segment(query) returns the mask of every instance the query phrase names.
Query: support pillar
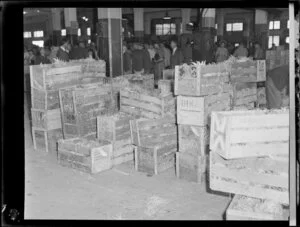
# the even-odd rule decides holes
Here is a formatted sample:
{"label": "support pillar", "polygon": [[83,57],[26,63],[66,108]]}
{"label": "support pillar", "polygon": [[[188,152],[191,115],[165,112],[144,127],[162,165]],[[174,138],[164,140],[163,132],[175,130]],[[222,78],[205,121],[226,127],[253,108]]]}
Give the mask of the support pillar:
{"label": "support pillar", "polygon": [[106,68],[107,76],[112,77],[119,76],[123,74],[123,68],[122,37],[122,12],[121,8],[98,8],[98,15],[97,38],[97,44],[99,52],[98,55],[100,58],[106,61]]}
{"label": "support pillar", "polygon": [[206,46],[207,41],[209,41],[211,45],[210,46],[211,49],[214,42],[214,38],[216,34],[215,23],[216,9],[214,8],[206,8],[208,9],[204,9],[204,12],[202,18],[202,34],[203,40],[202,44],[204,49],[206,48],[205,44]]}
{"label": "support pillar", "polygon": [[268,48],[268,14],[266,11],[257,9],[255,11],[255,40],[259,42],[260,42],[261,46],[263,50],[267,50]]}
{"label": "support pillar", "polygon": [[218,11],[216,19],[217,19],[217,37],[218,41],[223,40],[224,38],[224,10],[222,9],[217,9]]}
{"label": "support pillar", "polygon": [[193,37],[192,35],[192,31],[186,30],[186,25],[190,22],[191,8],[183,8],[185,9],[181,9],[182,25],[181,43],[181,48],[184,48],[188,40],[190,40],[191,41]]}
{"label": "support pillar", "polygon": [[65,25],[67,34],[70,38],[71,44],[73,44],[76,40],[77,42],[78,36],[78,30],[77,13],[76,8],[64,8]]}
{"label": "support pillar", "polygon": [[52,43],[54,46],[58,46],[60,45],[61,37],[61,9],[57,8],[52,8],[51,11],[52,23],[53,27],[52,38]]}
{"label": "support pillar", "polygon": [[142,39],[144,36],[144,9],[142,8],[135,8],[133,9],[134,13],[134,31],[135,37],[139,38],[137,39]]}

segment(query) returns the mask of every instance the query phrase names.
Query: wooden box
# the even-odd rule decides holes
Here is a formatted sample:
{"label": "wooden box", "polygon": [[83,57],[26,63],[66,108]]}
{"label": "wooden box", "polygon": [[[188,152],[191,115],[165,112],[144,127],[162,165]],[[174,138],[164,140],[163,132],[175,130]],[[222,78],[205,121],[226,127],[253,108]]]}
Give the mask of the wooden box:
{"label": "wooden box", "polygon": [[77,137],[93,136],[89,138],[96,138],[97,130],[96,131],[97,123],[97,116],[107,114],[111,114],[117,111],[117,107],[112,95],[112,90],[110,84],[95,83],[96,84],[89,84],[64,88],[59,90],[61,111],[62,119],[62,124],[64,136],[65,139]]}
{"label": "wooden box", "polygon": [[229,68],[227,68],[226,64],[222,63],[209,65],[203,65],[199,63],[198,64],[177,66],[175,68],[175,84],[174,91],[175,95],[194,96],[203,96],[207,95],[216,94],[223,91],[223,84],[229,81]]}
{"label": "wooden box", "polygon": [[232,103],[232,107],[236,107],[243,106],[243,105],[247,106],[252,103],[256,103],[257,101],[257,84],[253,82],[254,83],[242,83],[238,82],[233,84],[233,92]]}
{"label": "wooden box", "polygon": [[229,206],[226,211],[226,220],[284,220],[284,211],[282,205],[269,200],[260,199],[256,198],[239,195],[235,195]]}
{"label": "wooden box", "polygon": [[167,116],[159,119],[144,119],[130,120],[130,124],[132,143],[137,146],[154,146],[166,142],[172,142],[177,143],[177,127],[175,123],[175,117],[171,117]]}
{"label": "wooden box", "polygon": [[213,112],[211,115],[210,142],[210,149],[227,159],[244,158],[244,157],[259,156],[278,155],[280,154],[287,155],[289,150],[289,110],[253,110],[251,111],[235,111]]}
{"label": "wooden box", "polygon": [[122,76],[128,80],[130,84],[135,85],[137,85],[144,89],[153,90],[154,88],[154,74],[131,74],[127,75],[124,75]]}
{"label": "wooden box", "polygon": [[224,159],[215,152],[210,151],[209,164],[210,169],[209,174],[210,189],[217,191],[243,195],[263,199],[268,199],[285,205],[289,205],[289,166],[287,162],[272,159],[268,157],[261,157],[259,158],[255,157],[239,159],[227,160]]}
{"label": "wooden box", "polygon": [[175,70],[173,69],[165,69],[167,70],[163,70],[163,80],[173,80],[174,82],[175,74]]}
{"label": "wooden box", "polygon": [[210,115],[212,111],[221,111],[230,110],[231,102],[231,98],[229,93],[220,93],[222,94],[212,95],[203,97],[199,97],[177,96],[177,123],[183,125],[205,126],[210,123]]}
{"label": "wooden box", "polygon": [[82,65],[82,71],[84,72],[88,72],[97,73],[96,75],[101,77],[105,77],[106,75],[106,62],[103,60],[84,59],[79,59],[81,60],[73,60],[69,62],[72,64],[78,64]]}
{"label": "wooden box", "polygon": [[177,149],[177,145],[178,144],[175,143],[171,144],[161,144],[158,146],[149,147],[136,146],[134,151],[135,153],[135,167],[136,171],[145,172],[149,174],[154,174],[156,175],[170,168],[175,167],[175,154]]}
{"label": "wooden box", "polygon": [[232,63],[231,66],[231,71],[230,78],[231,82],[252,82],[265,81],[266,79],[266,64],[265,60],[261,60],[255,61],[249,59],[249,60],[244,61],[240,61],[238,60]]}
{"label": "wooden box", "polygon": [[57,150],[57,141],[63,137],[62,129],[60,127],[59,129],[45,130],[46,129],[32,127],[32,131],[33,145],[35,150],[46,152],[56,152]]}
{"label": "wooden box", "polygon": [[125,162],[133,160],[133,147],[131,141],[130,120],[135,118],[127,114],[121,112],[110,116],[97,116],[97,138],[101,140],[106,140],[111,142],[113,147],[113,154],[112,158],[113,162],[113,165],[117,165]]}
{"label": "wooden box", "polygon": [[206,183],[206,176],[207,164],[206,166],[207,160],[207,155],[202,156],[200,155],[192,155],[188,153],[183,153],[179,151],[180,152],[176,152],[176,176],[180,179],[184,179],[188,181],[199,183]]}
{"label": "wooden box", "polygon": [[144,91],[139,92],[131,90],[120,90],[120,111],[133,115],[137,117],[143,117],[152,119],[164,117],[168,114],[175,115],[175,98],[173,94],[161,95],[158,90],[147,93]]}
{"label": "wooden box", "polygon": [[63,166],[72,168],[92,174],[104,171],[112,168],[112,146],[110,142],[104,141],[92,141],[81,138],[72,138],[74,139],[62,140],[58,141],[58,162]]}
{"label": "wooden box", "polygon": [[203,156],[205,153],[206,148],[209,143],[209,128],[206,126],[181,125],[178,125],[178,136],[179,152],[182,153],[186,153],[197,156],[198,155]]}
{"label": "wooden box", "polygon": [[159,88],[162,94],[166,94],[173,93],[173,82],[170,80],[159,80],[158,83],[158,90]]}
{"label": "wooden box", "polygon": [[48,110],[31,109],[32,122],[32,126],[36,128],[47,130],[60,129],[62,128],[61,121],[61,113],[59,107],[58,109]]}

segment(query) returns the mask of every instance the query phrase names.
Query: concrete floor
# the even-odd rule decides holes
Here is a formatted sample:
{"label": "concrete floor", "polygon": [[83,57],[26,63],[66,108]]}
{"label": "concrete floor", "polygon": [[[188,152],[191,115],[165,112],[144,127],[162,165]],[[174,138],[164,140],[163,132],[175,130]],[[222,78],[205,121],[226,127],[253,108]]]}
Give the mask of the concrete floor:
{"label": "concrete floor", "polygon": [[[103,219],[167,220],[222,220],[225,211],[231,200],[228,196],[214,194],[206,192],[206,189],[195,183],[191,183],[183,180],[178,180],[175,176],[175,170],[171,169],[158,176],[149,177],[144,173],[134,171],[134,166],[132,162],[125,163],[118,166],[111,170],[94,175],[86,174],[58,165],[55,155],[36,151],[33,148],[28,115],[28,108],[25,108],[25,214],[25,219],[92,219],[96,220]],[[25,102],[24,107],[28,107]]]}

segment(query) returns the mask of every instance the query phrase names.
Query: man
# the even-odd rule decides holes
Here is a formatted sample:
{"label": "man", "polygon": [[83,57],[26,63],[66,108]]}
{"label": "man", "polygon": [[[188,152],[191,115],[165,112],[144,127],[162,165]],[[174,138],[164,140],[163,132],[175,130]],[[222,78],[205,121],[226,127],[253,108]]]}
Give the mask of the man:
{"label": "man", "polygon": [[229,53],[226,47],[225,46],[226,42],[225,44],[225,41],[221,41],[220,44],[221,45],[217,48],[216,52],[215,57],[217,63],[222,62],[228,59],[229,55]]}
{"label": "man", "polygon": [[192,62],[193,57],[192,54],[192,49],[191,42],[188,40],[186,44],[184,50],[183,48],[184,63],[188,63]]}
{"label": "man", "polygon": [[172,41],[171,39],[171,45],[172,51],[171,60],[170,58],[171,69],[174,69],[176,65],[181,65],[183,63],[184,59],[182,52],[178,47],[177,44],[178,44],[177,40],[173,39]]}
{"label": "man", "polygon": [[141,49],[137,43],[134,43],[133,45],[132,58],[132,69],[134,73],[143,73],[144,71],[144,60],[145,52]]}
{"label": "man", "polygon": [[262,60],[264,59],[264,55],[263,50],[260,45],[259,43],[255,43],[254,59],[255,60]]}
{"label": "man", "polygon": [[83,40],[82,39],[79,43],[79,46],[77,47],[73,46],[75,47],[71,50],[70,54],[70,58],[73,59],[77,60],[80,59],[84,59],[88,58],[88,51],[85,47],[85,44]]}
{"label": "man", "polygon": [[244,47],[244,43],[242,42],[241,42],[236,50],[235,50],[233,55],[235,56],[233,57],[239,58],[246,57],[248,56],[248,52],[247,48]]}
{"label": "man", "polygon": [[123,47],[123,67],[124,75],[129,74],[133,73],[132,72],[132,63],[131,54],[127,47],[128,46],[124,44]]}
{"label": "man", "polygon": [[[152,59],[150,54],[148,50],[146,50],[140,43],[139,47],[141,51],[142,50],[144,54],[143,55],[143,60],[144,74],[149,74],[153,69]],[[151,46],[150,44],[150,48],[151,50]],[[154,50],[154,54],[155,56],[155,52]],[[153,46],[152,47],[153,49]],[[153,57],[154,59],[154,56]]]}
{"label": "man", "polygon": [[289,66],[287,65],[283,65],[285,66],[278,67],[268,72],[267,76],[266,87],[266,91],[267,107],[270,109],[277,109],[288,106],[289,102]]}
{"label": "man", "polygon": [[69,44],[69,40],[65,38],[62,39],[62,44],[59,48],[57,52],[57,55],[56,55],[58,59],[62,61],[67,61],[68,63],[69,59],[69,50],[70,46]]}
{"label": "man", "polygon": [[51,61],[49,60],[47,55],[46,54],[47,50],[46,52],[45,48],[41,48],[40,52],[36,57],[35,61],[35,65],[44,64],[51,64]]}
{"label": "man", "polygon": [[161,50],[162,49],[164,57],[164,64],[165,68],[169,68],[170,67],[170,63],[171,53],[169,49],[167,48],[166,47],[164,43],[161,43],[160,46]]}

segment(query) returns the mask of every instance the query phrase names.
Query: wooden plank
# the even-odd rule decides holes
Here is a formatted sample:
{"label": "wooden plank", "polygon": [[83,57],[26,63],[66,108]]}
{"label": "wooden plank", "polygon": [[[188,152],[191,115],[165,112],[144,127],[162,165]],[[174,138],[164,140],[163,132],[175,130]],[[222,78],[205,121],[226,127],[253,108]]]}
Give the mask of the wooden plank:
{"label": "wooden plank", "polygon": [[212,190],[243,195],[258,198],[272,200],[284,204],[289,204],[288,175],[288,164],[274,160],[267,157],[263,158],[247,158],[235,160],[225,160],[216,153],[214,152],[210,152],[210,169],[209,173],[210,177],[210,187]]}
{"label": "wooden plank", "polygon": [[138,108],[142,108],[148,111],[155,112],[153,113],[161,114],[162,110],[162,107],[160,106],[153,105],[146,103],[145,103],[131,99],[128,99],[124,97],[121,97],[120,102],[121,107],[123,105],[133,106]]}
{"label": "wooden plank", "polygon": [[147,95],[132,91],[128,91],[122,90],[120,92],[121,99],[123,97],[132,98],[130,99],[135,99],[151,103],[158,105],[161,105],[161,99],[160,99],[157,97],[155,97]]}
{"label": "wooden plank", "polygon": [[57,141],[62,138],[63,138],[62,129],[55,129],[46,131],[46,130],[39,128],[32,127],[32,133],[34,149],[41,152],[56,152],[57,148]]}

